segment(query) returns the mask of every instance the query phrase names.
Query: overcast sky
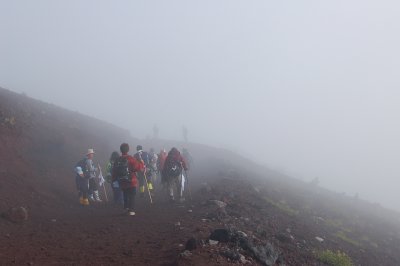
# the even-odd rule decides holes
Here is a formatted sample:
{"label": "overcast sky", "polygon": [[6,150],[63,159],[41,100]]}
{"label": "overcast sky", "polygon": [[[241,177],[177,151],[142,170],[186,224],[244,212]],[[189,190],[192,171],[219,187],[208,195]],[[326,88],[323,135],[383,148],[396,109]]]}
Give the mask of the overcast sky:
{"label": "overcast sky", "polygon": [[305,180],[319,176],[322,186],[353,195],[358,192],[361,197],[399,210],[400,192],[400,77],[400,21],[398,1],[354,0],[316,1],[170,1],[53,1],[32,1],[0,0],[0,86],[117,124],[130,130],[134,136],[141,137],[151,134],[153,125],[158,124],[161,137],[182,139],[181,127],[187,125],[190,140],[220,147],[228,147],[271,167]]}

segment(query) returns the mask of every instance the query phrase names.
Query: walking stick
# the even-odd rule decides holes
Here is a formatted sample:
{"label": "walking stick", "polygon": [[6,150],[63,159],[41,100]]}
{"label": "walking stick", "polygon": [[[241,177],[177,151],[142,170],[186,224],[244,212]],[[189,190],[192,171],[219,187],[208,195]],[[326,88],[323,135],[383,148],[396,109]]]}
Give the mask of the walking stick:
{"label": "walking stick", "polygon": [[[108,198],[107,193],[105,187],[105,181],[102,186],[103,186],[105,196],[106,200],[106,202],[108,202]],[[102,170],[101,169],[100,164],[98,164],[100,175],[104,178],[102,174]]]}
{"label": "walking stick", "polygon": [[151,194],[149,188],[148,182],[146,174],[146,171],[143,172],[147,188],[151,204],[153,203]]}
{"label": "walking stick", "polygon": [[[146,167],[143,173],[147,188],[151,204],[153,203],[151,195],[149,188],[148,182],[146,174]],[[142,159],[143,163],[144,161],[140,152],[138,154],[141,161]]]}
{"label": "walking stick", "polygon": [[108,198],[106,190],[104,183],[103,182],[103,187],[105,195],[106,201],[107,202],[108,202]]}

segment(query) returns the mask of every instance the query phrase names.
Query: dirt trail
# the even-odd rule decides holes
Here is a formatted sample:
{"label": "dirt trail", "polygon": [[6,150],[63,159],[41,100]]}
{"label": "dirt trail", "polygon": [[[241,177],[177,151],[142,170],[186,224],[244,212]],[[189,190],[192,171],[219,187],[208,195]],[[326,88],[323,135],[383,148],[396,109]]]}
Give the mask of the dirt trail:
{"label": "dirt trail", "polygon": [[[87,207],[83,207],[76,205],[60,210],[53,218],[47,217],[38,218],[25,224],[11,227],[3,226],[1,232],[0,265],[95,265],[107,265],[111,264],[120,265],[164,265],[173,264],[183,247],[178,244],[184,245],[189,238],[196,224],[196,215],[187,211],[192,208],[190,204],[172,204],[168,202],[162,202],[163,197],[155,197],[156,202],[152,205],[145,199],[137,198],[137,215],[133,217],[126,215],[120,207],[112,204],[97,204]],[[181,226],[175,226],[178,221]]]}

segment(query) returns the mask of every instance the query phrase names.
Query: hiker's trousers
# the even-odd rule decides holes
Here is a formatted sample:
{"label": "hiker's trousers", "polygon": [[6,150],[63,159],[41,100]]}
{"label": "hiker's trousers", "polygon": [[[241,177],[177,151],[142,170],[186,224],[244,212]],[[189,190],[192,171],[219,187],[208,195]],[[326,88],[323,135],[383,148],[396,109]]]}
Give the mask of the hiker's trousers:
{"label": "hiker's trousers", "polygon": [[81,196],[85,199],[89,198],[88,197],[89,187],[89,179],[84,177],[76,176],[76,182],[79,192],[80,196]]}
{"label": "hiker's trousers", "polygon": [[126,209],[131,210],[129,211],[134,211],[135,204],[136,188],[134,187],[130,188],[128,188],[121,190],[123,191],[124,207]]}
{"label": "hiker's trousers", "polygon": [[181,189],[182,185],[182,175],[180,175],[175,177],[169,178],[168,184],[168,188],[170,197],[174,197],[174,191],[176,188],[177,192],[176,195],[180,198],[183,196],[182,193]]}

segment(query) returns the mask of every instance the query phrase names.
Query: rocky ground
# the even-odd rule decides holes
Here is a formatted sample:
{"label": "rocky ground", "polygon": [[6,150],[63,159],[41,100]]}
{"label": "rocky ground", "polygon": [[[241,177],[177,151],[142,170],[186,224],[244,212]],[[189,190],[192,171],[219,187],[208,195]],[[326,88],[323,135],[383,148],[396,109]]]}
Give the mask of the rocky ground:
{"label": "rocky ground", "polygon": [[[182,203],[171,203],[166,201],[165,192],[158,188],[152,205],[147,197],[137,199],[137,215],[133,217],[126,216],[119,206],[106,202],[83,207],[78,204],[72,167],[89,145],[97,150],[96,159],[103,165],[111,152],[116,149],[121,141],[126,140],[134,146],[140,142],[128,136],[127,132],[105,123],[0,89],[0,164],[0,265],[237,265],[326,265],[318,258],[321,251],[345,252],[355,265],[400,265],[400,214],[362,200],[322,189],[315,183],[304,183],[258,166],[229,152],[193,144],[189,147],[197,162],[190,173],[191,197],[186,193],[186,201]],[[144,146],[165,147],[178,146],[183,144],[157,140],[140,141]]]}

